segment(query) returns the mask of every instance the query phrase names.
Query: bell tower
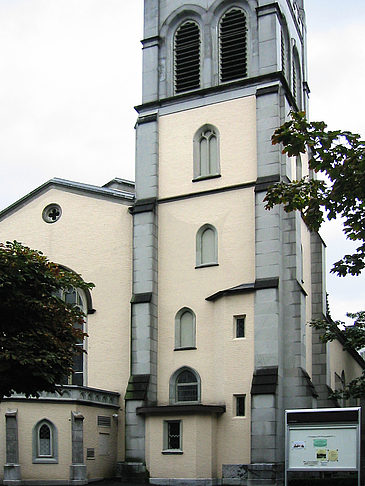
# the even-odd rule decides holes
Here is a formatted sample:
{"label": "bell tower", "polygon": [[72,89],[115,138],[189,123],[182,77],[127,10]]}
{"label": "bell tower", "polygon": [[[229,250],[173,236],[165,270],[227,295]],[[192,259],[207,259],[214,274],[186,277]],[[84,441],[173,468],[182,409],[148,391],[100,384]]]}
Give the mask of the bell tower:
{"label": "bell tower", "polygon": [[315,355],[312,351],[312,334],[306,323],[324,312],[321,279],[321,243],[310,234],[298,214],[285,214],[279,207],[270,212],[265,211],[263,201],[267,188],[274,182],[294,179],[308,172],[306,159],[292,160],[271,144],[272,133],[286,120],[290,110],[307,110],[308,94],[306,59],[306,28],[303,0],[145,0],[143,52],[143,95],[136,125],[136,202],[132,209],[134,236],[131,342],[131,375],[126,394],[126,461],[146,465],[152,482],[160,484],[162,478],[216,481],[221,480],[227,485],[241,477],[244,484],[282,484],[284,455],[284,410],[290,408],[312,408],[316,403],[315,380]]}

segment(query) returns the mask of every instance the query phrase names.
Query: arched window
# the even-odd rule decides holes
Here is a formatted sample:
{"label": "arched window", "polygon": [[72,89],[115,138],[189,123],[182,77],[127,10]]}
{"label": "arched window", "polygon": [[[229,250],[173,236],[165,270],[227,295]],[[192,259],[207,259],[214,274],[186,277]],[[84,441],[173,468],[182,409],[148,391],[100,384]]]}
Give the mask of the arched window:
{"label": "arched window", "polygon": [[174,41],[174,56],[175,92],[180,93],[200,88],[200,30],[198,24],[195,22],[190,20],[185,22],[176,30]]}
{"label": "arched window", "polygon": [[182,308],[176,315],[175,320],[175,349],[188,349],[195,348],[196,344],[196,321],[195,314],[190,309],[186,308]]}
{"label": "arched window", "polygon": [[34,426],[33,431],[33,463],[57,463],[58,461],[57,429],[52,422],[46,419],[43,419]]}
{"label": "arched window", "polygon": [[191,368],[187,367],[183,367],[176,371],[172,376],[170,380],[170,401],[174,403],[189,402],[199,402],[201,394],[201,386],[200,377],[198,373]]}
{"label": "arched window", "polygon": [[[81,351],[85,346],[85,341],[79,341],[76,346],[80,349],[80,353],[75,354],[73,362],[73,372],[69,377],[65,377],[62,384],[69,384],[82,386],[85,385],[85,353]],[[72,288],[66,291],[62,291],[57,295],[68,304],[78,306],[83,311],[86,316],[87,312],[87,307],[86,298],[83,292],[79,289]],[[79,322],[74,323],[75,328],[81,329],[85,331],[86,324],[85,320],[82,326]]]}
{"label": "arched window", "polygon": [[220,22],[219,31],[220,77],[221,82],[231,81],[243,78],[247,76],[247,28],[246,15],[242,9],[234,7],[227,11],[223,16]]}
{"label": "arched window", "polygon": [[219,143],[219,132],[217,128],[208,124],[202,127],[195,133],[194,140],[194,179],[206,178],[219,175],[220,170]]}
{"label": "arched window", "polygon": [[196,240],[196,267],[216,265],[218,264],[218,243],[217,232],[214,226],[207,224],[199,229],[197,233]]}

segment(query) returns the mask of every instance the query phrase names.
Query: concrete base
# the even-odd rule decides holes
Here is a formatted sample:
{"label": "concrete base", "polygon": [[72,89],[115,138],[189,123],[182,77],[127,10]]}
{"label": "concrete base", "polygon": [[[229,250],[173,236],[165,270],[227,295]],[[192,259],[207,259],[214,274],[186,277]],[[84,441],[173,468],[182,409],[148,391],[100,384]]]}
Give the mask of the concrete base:
{"label": "concrete base", "polygon": [[83,485],[88,484],[87,473],[87,468],[85,464],[72,464],[70,467],[70,480],[69,484],[72,485]]}
{"label": "concrete base", "polygon": [[121,479],[122,482],[143,483],[148,483],[149,476],[145,464],[140,462],[117,462],[117,468],[116,477]]}
{"label": "concrete base", "polygon": [[45,480],[22,480],[21,483],[22,486],[67,486],[70,484],[68,479],[60,480],[49,480],[43,479]]}
{"label": "concrete base", "polygon": [[150,484],[153,484],[161,486],[217,486],[221,484],[219,479],[205,479],[204,478],[200,479],[182,478],[177,479],[161,478],[150,478]]}
{"label": "concrete base", "polygon": [[248,465],[244,464],[222,464],[222,484],[229,486],[246,486],[248,477]]}
{"label": "concrete base", "polygon": [[4,467],[4,475],[3,484],[6,485],[14,485],[21,484],[21,469],[19,464],[5,464]]}
{"label": "concrete base", "polygon": [[228,464],[222,465],[222,485],[227,486],[284,486],[284,464],[270,464],[264,463],[262,464]]}
{"label": "concrete base", "polygon": [[248,477],[247,486],[284,486],[284,464],[271,464],[264,463],[260,464],[252,464],[248,465]]}

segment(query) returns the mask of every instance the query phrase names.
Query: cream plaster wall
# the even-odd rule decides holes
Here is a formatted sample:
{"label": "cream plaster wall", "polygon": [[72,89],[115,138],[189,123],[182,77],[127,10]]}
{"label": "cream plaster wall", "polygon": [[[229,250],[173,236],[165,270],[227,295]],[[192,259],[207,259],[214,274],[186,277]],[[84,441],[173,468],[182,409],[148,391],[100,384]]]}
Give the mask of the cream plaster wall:
{"label": "cream plaster wall", "polygon": [[[120,392],[124,391],[129,377],[129,346],[131,279],[131,231],[132,219],[128,212],[128,206],[115,201],[81,195],[53,188],[32,199],[9,217],[0,221],[0,241],[15,239],[32,248],[40,250],[52,261],[63,265],[81,274],[84,280],[93,282],[95,286],[92,292],[93,307],[97,311],[87,318],[87,330],[89,337],[87,341],[87,385],[94,387]],[[48,224],[42,220],[42,211],[49,203],[58,203],[62,209],[62,216],[56,223]]]}
{"label": "cream plaster wall", "polygon": [[[243,98],[219,103],[159,117],[159,197],[163,198],[180,194],[192,193],[256,180],[257,175],[256,150],[256,100],[255,95]],[[220,158],[221,178],[202,181],[193,183],[193,139],[196,132],[199,128],[208,123],[214,125],[220,132]]]}
{"label": "cream plaster wall", "polygon": [[[164,417],[148,417],[146,423],[147,438],[146,457],[146,462],[151,478],[187,478],[206,479],[218,476],[217,475],[214,458],[215,438],[217,424],[217,420],[215,416],[197,415],[175,415]],[[182,446],[183,454],[163,454],[163,428],[164,420],[181,420],[182,424],[183,441]]]}
{"label": "cream plaster wall", "polygon": [[[83,406],[78,409],[85,416],[84,425],[84,456],[87,467],[87,475],[88,479],[105,478],[112,477],[115,473],[115,468],[117,457],[117,443],[118,435],[121,435],[118,429],[118,420],[113,417],[115,409],[103,409],[96,407],[89,407]],[[109,442],[109,451],[107,455],[100,455],[99,440],[100,434],[107,435]],[[97,419],[98,415],[107,416],[111,418],[111,427],[102,427],[97,425]],[[87,448],[95,448],[95,459],[86,460],[86,456]]]}
{"label": "cream plaster wall", "polygon": [[[22,479],[69,479],[69,467],[72,462],[71,449],[71,423],[70,421],[72,408],[58,404],[43,403],[37,402],[24,403],[13,401],[3,401],[0,406],[0,412],[2,417],[1,426],[1,436],[5,439],[5,420],[4,415],[7,409],[13,410],[18,409],[19,462],[21,466]],[[58,464],[32,464],[32,431],[35,424],[44,418],[49,420],[57,427],[58,437]],[[0,440],[0,455],[2,465],[6,463],[5,445],[5,440]],[[2,467],[0,471],[1,477],[3,474]]]}
{"label": "cream plaster wall", "polygon": [[[88,480],[113,476],[116,461],[117,425],[112,417],[110,428],[97,427],[97,415],[112,416],[114,409],[98,407],[79,406],[75,404],[56,403],[32,401],[26,402],[8,400],[1,403],[0,408],[0,413],[3,418],[7,409],[18,409],[19,461],[21,468],[22,479],[31,480],[52,479],[69,480],[69,467],[72,462],[71,429],[71,411],[78,411],[84,416],[84,455]],[[58,464],[32,464],[32,433],[34,425],[44,418],[49,420],[57,427],[58,441]],[[98,436],[100,432],[108,432],[110,436],[110,454],[106,456],[100,456],[98,452]],[[5,439],[0,444],[0,458],[2,465],[6,463]],[[87,447],[95,447],[95,460],[86,460],[86,451]],[[5,438],[5,419],[1,423],[1,436]],[[4,471],[0,470],[1,477]]]}
{"label": "cream plaster wall", "polygon": [[[243,283],[254,282],[255,278],[254,244],[255,236],[254,194],[253,188],[238,190],[163,204],[159,205],[159,297],[160,315],[163,320],[166,313],[165,306],[169,306],[174,314],[183,306],[191,307],[194,311],[197,304],[212,306],[203,300],[217,291]],[[219,266],[214,267],[196,268],[196,235],[199,228],[207,223],[212,225],[217,229],[218,239],[218,260]]]}
{"label": "cream plaster wall", "polygon": [[[221,464],[231,463],[236,464],[250,462],[250,391],[254,365],[254,293],[249,294],[227,297],[212,303],[206,303],[208,308],[195,309],[197,317],[197,350],[190,350],[174,351],[173,331],[174,325],[173,314],[170,320],[166,318],[160,321],[160,333],[159,350],[160,362],[158,377],[158,397],[160,405],[169,403],[169,380],[172,373],[181,367],[187,365],[192,367],[199,373],[201,380],[201,404],[222,404],[226,405],[226,411],[217,420],[217,424],[215,448],[208,456],[212,462],[216,460],[218,469],[216,473],[220,478],[221,472]],[[234,320],[233,316],[246,315],[245,328],[246,338],[234,338]],[[235,417],[235,395],[246,395],[246,417]],[[151,443],[152,455],[156,456],[159,446],[150,437]],[[184,444],[190,448],[191,444],[183,430]],[[161,424],[167,417],[160,418]],[[199,468],[197,473],[202,474]]]}
{"label": "cream plaster wall", "polygon": [[330,385],[333,390],[336,388],[335,383],[335,372],[341,377],[342,370],[344,370],[345,374],[346,383],[348,383],[355,378],[362,374],[362,369],[360,366],[349,353],[343,349],[343,345],[339,341],[335,340],[329,344],[330,363],[330,367],[331,379]]}
{"label": "cream plaster wall", "polygon": [[[253,187],[237,190],[159,205],[159,323],[158,404],[163,405],[169,404],[169,381],[173,372],[183,366],[190,366],[198,372],[201,378],[201,403],[206,404],[226,404],[226,412],[217,419],[216,440],[216,450],[207,455],[211,461],[217,460],[217,470],[214,474],[221,476],[221,463],[250,463],[250,388],[254,365],[254,292],[224,297],[212,302],[205,301],[206,297],[218,291],[244,283],[255,282],[254,242],[255,232]],[[196,246],[196,232],[205,222],[214,225],[218,234],[218,266],[195,268]],[[183,307],[190,307],[196,315],[196,350],[186,350],[174,351],[175,314]],[[246,394],[246,417],[234,417],[234,394]],[[245,338],[239,339],[234,338],[234,316],[246,315]],[[161,458],[165,463],[172,462],[194,464],[195,458],[182,459],[175,456],[169,459]],[[162,427],[164,417],[151,419],[151,434],[155,434],[156,427]],[[154,459],[162,453],[158,444],[152,441],[150,454]],[[199,469],[196,477],[202,477],[203,472]],[[184,425],[184,445],[186,440]]]}

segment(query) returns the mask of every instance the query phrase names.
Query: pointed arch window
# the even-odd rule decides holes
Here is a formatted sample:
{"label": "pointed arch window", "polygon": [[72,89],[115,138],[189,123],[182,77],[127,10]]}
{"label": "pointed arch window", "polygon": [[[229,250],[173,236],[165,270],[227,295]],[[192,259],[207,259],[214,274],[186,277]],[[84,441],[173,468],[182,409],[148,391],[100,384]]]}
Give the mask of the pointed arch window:
{"label": "pointed arch window", "polygon": [[196,238],[196,265],[197,267],[218,265],[218,240],[216,228],[209,224],[204,225],[198,230]]}
{"label": "pointed arch window", "polygon": [[223,16],[220,22],[219,31],[220,77],[221,82],[231,81],[243,78],[247,76],[247,23],[246,16],[243,10],[239,8],[230,8]]}
{"label": "pointed arch window", "polygon": [[46,419],[43,419],[36,424],[33,429],[33,463],[58,463],[58,451],[57,434],[57,430],[54,424],[50,421]]}
{"label": "pointed arch window", "polygon": [[175,34],[174,43],[174,71],[175,93],[180,93],[200,88],[200,46],[201,42],[200,29],[196,22],[189,20],[180,25]]}
{"label": "pointed arch window", "polygon": [[[85,340],[80,340],[76,345],[80,350],[80,352],[74,355],[72,372],[70,376],[65,377],[62,384],[68,384],[81,386],[86,384],[85,374],[86,376],[86,363],[85,354],[83,351],[85,348]],[[86,297],[80,289],[71,288],[66,291],[64,290],[59,292],[57,296],[68,304],[77,306],[82,310],[85,315],[87,315],[87,306]],[[86,320],[82,324],[78,322],[74,322],[74,328],[81,329],[86,333]]]}
{"label": "pointed arch window", "polygon": [[43,423],[39,429],[38,432],[38,456],[41,457],[52,457],[52,436],[51,429],[49,425],[45,423]]}
{"label": "pointed arch window", "polygon": [[220,175],[220,138],[218,129],[212,125],[206,124],[199,129],[195,134],[194,139],[194,180],[198,180],[212,177],[216,177]]}
{"label": "pointed arch window", "polygon": [[200,402],[201,392],[201,383],[199,374],[191,368],[187,367],[183,367],[176,371],[172,376],[170,380],[170,399],[173,403],[190,402]]}
{"label": "pointed arch window", "polygon": [[190,309],[186,308],[182,308],[176,315],[175,320],[175,349],[195,349],[196,343],[196,318],[194,312]]}

